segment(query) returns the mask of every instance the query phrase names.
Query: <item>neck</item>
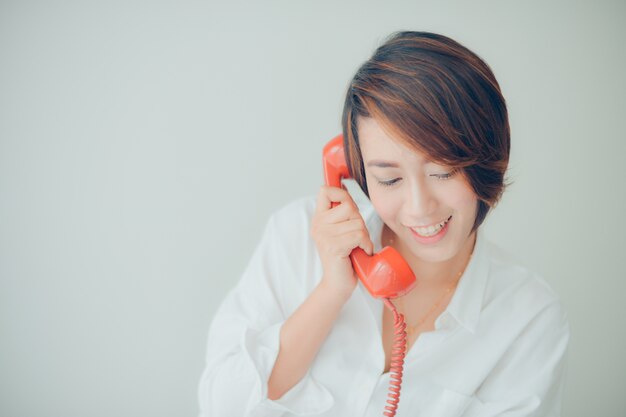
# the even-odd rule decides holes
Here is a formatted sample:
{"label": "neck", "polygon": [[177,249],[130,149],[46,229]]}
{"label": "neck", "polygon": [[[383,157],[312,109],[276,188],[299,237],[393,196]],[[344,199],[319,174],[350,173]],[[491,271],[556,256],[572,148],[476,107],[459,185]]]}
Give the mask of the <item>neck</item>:
{"label": "neck", "polygon": [[437,290],[449,287],[455,285],[466,268],[473,252],[476,240],[476,231],[466,240],[461,249],[455,256],[448,260],[440,262],[429,262],[418,258],[407,249],[405,245],[397,238],[393,232],[384,225],[383,230],[383,242],[386,242],[388,246],[393,246],[403,257],[407,262],[416,276],[417,284],[421,292],[425,290]]}

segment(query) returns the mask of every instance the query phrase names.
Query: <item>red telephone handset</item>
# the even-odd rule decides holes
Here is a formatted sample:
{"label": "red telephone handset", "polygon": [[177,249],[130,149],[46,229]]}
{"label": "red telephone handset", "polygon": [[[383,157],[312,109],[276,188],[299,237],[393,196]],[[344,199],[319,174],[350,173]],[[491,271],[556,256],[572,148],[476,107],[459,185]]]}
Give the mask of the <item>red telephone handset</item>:
{"label": "red telephone handset", "polygon": [[[385,304],[394,314],[395,335],[390,368],[390,385],[386,409],[384,415],[388,417],[394,417],[399,401],[406,344],[406,326],[403,315],[398,312],[389,299],[404,295],[411,291],[416,284],[416,279],[409,265],[393,247],[386,247],[370,257],[361,247],[357,247],[349,254],[354,269],[358,277],[373,297],[382,298]],[[323,151],[323,164],[326,186],[341,187],[341,178],[350,178],[345,156],[343,141],[343,135],[339,134],[326,144]],[[339,204],[333,201],[331,208]]]}
{"label": "red telephone handset", "polygon": [[[416,280],[411,268],[398,252],[393,247],[386,247],[376,254],[369,256],[362,248],[356,247],[350,255],[352,264],[357,275],[372,296],[378,298],[395,298],[403,295],[410,291],[415,286]],[[324,171],[326,184],[330,186],[341,187],[341,178],[350,178],[346,162],[343,143],[343,135],[341,134],[334,138],[324,147],[323,156]],[[333,202],[330,207],[334,207],[340,203]]]}

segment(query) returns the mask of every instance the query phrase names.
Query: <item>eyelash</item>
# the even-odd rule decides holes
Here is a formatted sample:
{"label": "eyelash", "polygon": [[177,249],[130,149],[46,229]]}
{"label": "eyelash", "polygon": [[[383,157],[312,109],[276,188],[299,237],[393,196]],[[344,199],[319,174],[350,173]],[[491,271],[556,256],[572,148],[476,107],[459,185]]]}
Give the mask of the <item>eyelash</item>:
{"label": "eyelash", "polygon": [[[454,170],[453,172],[444,174],[433,174],[430,176],[434,176],[441,180],[447,180],[451,178],[454,174]],[[379,184],[383,186],[390,187],[394,185],[399,179],[397,178],[389,181],[378,181]]]}

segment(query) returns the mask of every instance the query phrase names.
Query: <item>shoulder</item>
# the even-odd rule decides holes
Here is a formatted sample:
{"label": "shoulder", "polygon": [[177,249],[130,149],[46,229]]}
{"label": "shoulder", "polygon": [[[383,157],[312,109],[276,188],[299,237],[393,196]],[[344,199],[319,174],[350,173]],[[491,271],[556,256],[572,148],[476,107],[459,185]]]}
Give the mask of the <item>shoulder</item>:
{"label": "shoulder", "polygon": [[268,232],[272,238],[274,250],[280,257],[283,263],[301,267],[316,262],[316,248],[310,232],[311,222],[316,206],[316,196],[308,195],[303,197],[297,198],[281,206],[272,213],[268,221]]}
{"label": "shoulder", "polygon": [[315,211],[316,205],[316,197],[313,195],[307,195],[293,200],[281,206],[272,213],[270,217],[270,222],[274,224],[274,227],[281,229],[287,228],[292,230],[294,226],[299,227],[311,224],[311,219]]}
{"label": "shoulder", "polygon": [[310,233],[311,221],[316,205],[316,201],[315,197],[310,195],[292,200],[276,209],[270,216],[267,225],[268,232],[281,247],[304,250],[303,245],[306,247],[310,246]]}
{"label": "shoulder", "polygon": [[489,283],[485,295],[485,305],[492,304],[501,306],[509,314],[523,320],[531,320],[540,316],[547,320],[549,315],[551,320],[562,323],[567,321],[567,315],[560,297],[544,276],[524,264],[519,258],[495,243],[488,241],[489,255]]}
{"label": "shoulder", "polygon": [[311,220],[316,208],[316,197],[310,195],[292,200],[276,209],[269,217],[267,231],[270,237],[274,262],[273,276],[280,284],[282,293],[289,295],[284,297],[284,307],[286,314],[294,311],[306,298],[315,287],[321,278],[322,272],[317,249],[310,233]]}

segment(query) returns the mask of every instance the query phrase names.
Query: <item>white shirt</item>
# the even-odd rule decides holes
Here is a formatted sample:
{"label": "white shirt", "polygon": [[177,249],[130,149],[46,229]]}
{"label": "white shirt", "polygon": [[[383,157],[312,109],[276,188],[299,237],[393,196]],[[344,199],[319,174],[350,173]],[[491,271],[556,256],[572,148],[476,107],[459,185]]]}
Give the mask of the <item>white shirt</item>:
{"label": "white shirt", "polygon": [[[267,383],[278,354],[280,328],[320,282],[323,272],[316,246],[310,235],[311,219],[315,210],[316,198],[312,196],[293,201],[275,212],[268,220],[263,236],[237,285],[229,292],[216,312],[209,329],[206,364],[199,386],[200,417],[354,416],[379,417],[383,415],[389,387],[389,373],[383,374],[382,320],[383,300],[372,298],[360,281],[343,308],[305,376],[278,400],[267,399]],[[435,320],[435,331],[421,333],[405,358],[402,388],[396,416],[454,417],[523,416],[560,416],[570,331],[567,316],[557,296],[544,279],[515,262],[512,257],[487,240],[479,227],[473,255],[446,310]],[[381,250],[382,221],[369,202],[360,202],[359,207],[377,252]]]}

